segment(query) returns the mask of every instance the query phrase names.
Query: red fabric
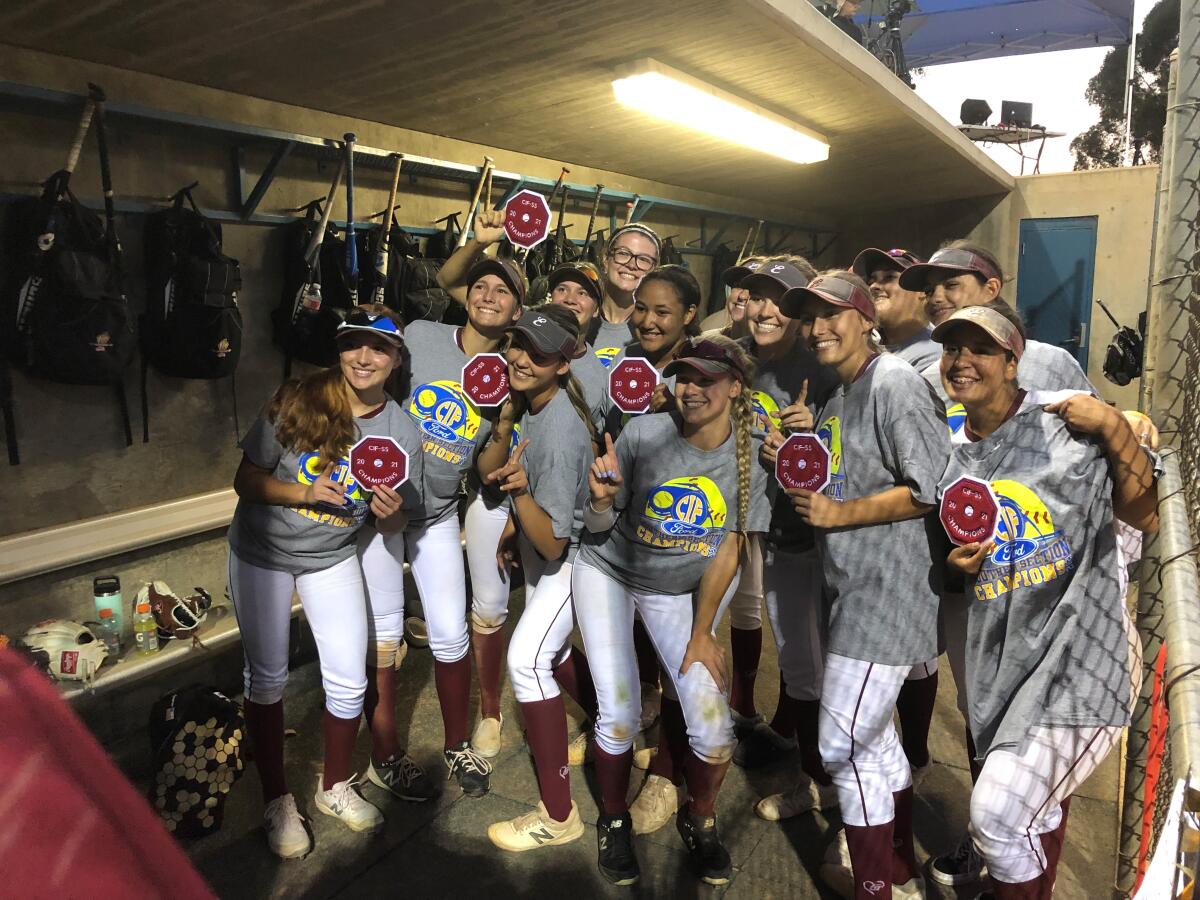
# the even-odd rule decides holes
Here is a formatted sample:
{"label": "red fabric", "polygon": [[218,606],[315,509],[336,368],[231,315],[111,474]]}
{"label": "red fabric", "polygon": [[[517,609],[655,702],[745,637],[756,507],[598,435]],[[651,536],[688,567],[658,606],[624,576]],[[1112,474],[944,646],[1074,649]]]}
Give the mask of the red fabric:
{"label": "red fabric", "polygon": [[787,695],[784,676],[781,669],[779,677],[777,708],[769,725],[776,733],[786,737],[790,737],[796,734],[797,724],[797,701]]}
{"label": "red fabric", "polygon": [[572,804],[567,756],[566,714],[562,695],[547,700],[521,703],[520,706],[525,724],[526,739],[533,756],[541,800],[547,811],[557,822],[564,822],[569,818]]}
{"label": "red fabric", "polygon": [[894,808],[893,831],[893,863],[892,880],[894,884],[903,884],[920,874],[921,869],[915,855],[913,832],[913,788],[910,786],[902,791],[893,793]]}
{"label": "red fabric", "polygon": [[598,715],[598,703],[588,661],[583,651],[577,647],[572,647],[567,657],[553,669],[554,678],[562,689],[583,711],[588,720],[594,722]]}
{"label": "red fabric", "polygon": [[714,814],[716,798],[730,763],[711,764],[702,760],[689,750],[684,758],[683,768],[689,796],[688,811],[696,816],[710,816]]}
{"label": "red fabric", "polygon": [[467,740],[471,663],[468,654],[461,659],[451,663],[434,660],[435,683],[443,720],[445,749],[457,748]]}
{"label": "red fabric", "polygon": [[856,900],[892,900],[893,845],[893,823],[889,822],[883,825],[865,826],[844,825],[851,860]]}
{"label": "red fabric", "polygon": [[604,815],[622,815],[628,811],[627,797],[632,766],[632,749],[620,755],[610,755],[597,745],[594,749],[594,766],[601,797],[601,807]]}
{"label": "red fabric", "polygon": [[12,651],[0,647],[0,770],[6,775],[0,785],[0,867],[6,896],[86,896],[92,900],[138,897],[170,897],[175,900],[215,897],[154,813],[46,679]]}
{"label": "red fabric", "polygon": [[270,704],[260,704],[249,701],[244,702],[244,712],[250,744],[260,779],[264,804],[288,793],[284,765],[284,745],[285,737],[283,700]]}
{"label": "red fabric", "polygon": [[472,645],[480,691],[480,718],[500,719],[500,702],[502,671],[505,658],[506,637],[502,629],[491,633],[472,632]]}
{"label": "red fabric", "polygon": [[364,700],[364,713],[372,738],[372,758],[375,763],[382,763],[401,752],[396,732],[395,706],[396,702],[396,671],[394,667],[381,667],[367,666],[367,688]]}
{"label": "red fabric", "polygon": [[901,727],[902,745],[910,765],[915,767],[927,765],[930,761],[928,738],[938,690],[938,674],[936,669],[933,674],[921,679],[906,680],[901,687],[896,705]]}
{"label": "red fabric", "polygon": [[335,716],[327,710],[323,710],[322,727],[324,743],[323,790],[329,790],[336,784],[347,780],[351,774],[350,763],[358,730],[360,717],[344,719]]}
{"label": "red fabric", "polygon": [[658,751],[651,763],[648,772],[666,778],[677,785],[684,779],[684,762],[690,751],[686,731],[686,725],[681,706],[678,700],[662,697],[660,710]]}
{"label": "red fabric", "polygon": [[744,717],[751,718],[757,715],[754,697],[755,682],[761,656],[763,631],[761,627],[754,629],[731,628],[730,633],[732,667],[730,689],[730,707]]}

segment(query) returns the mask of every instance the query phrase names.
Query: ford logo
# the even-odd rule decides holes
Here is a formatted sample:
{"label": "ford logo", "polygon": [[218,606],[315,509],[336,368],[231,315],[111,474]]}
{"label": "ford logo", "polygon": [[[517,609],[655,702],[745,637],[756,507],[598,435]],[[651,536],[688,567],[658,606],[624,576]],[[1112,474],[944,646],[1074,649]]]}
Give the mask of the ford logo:
{"label": "ford logo", "polygon": [[993,555],[994,561],[1000,564],[1006,564],[1018,561],[1032,554],[1038,549],[1037,542],[1029,539],[1014,539],[1000,545]]}
{"label": "ford logo", "polygon": [[665,534],[676,537],[701,537],[707,534],[709,530],[707,527],[678,520],[665,520],[659,524],[660,530]]}
{"label": "ford logo", "polygon": [[425,432],[433,437],[448,443],[455,443],[458,437],[452,429],[435,421],[429,420],[425,420],[420,423],[422,428]]}

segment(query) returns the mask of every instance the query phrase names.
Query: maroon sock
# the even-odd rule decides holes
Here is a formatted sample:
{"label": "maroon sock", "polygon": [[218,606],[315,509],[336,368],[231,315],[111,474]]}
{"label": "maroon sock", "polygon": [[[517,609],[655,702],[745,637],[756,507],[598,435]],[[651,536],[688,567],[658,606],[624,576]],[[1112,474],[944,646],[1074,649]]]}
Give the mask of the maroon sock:
{"label": "maroon sock", "polygon": [[588,720],[594,722],[598,714],[598,705],[595,689],[587,659],[583,651],[573,646],[567,657],[553,669],[554,678],[563,690],[583,711]]}
{"label": "maroon sock", "polygon": [[367,688],[364,704],[364,712],[372,738],[372,760],[377,763],[383,763],[400,752],[396,731],[395,707],[396,686],[395,682],[396,672],[394,667],[381,667],[367,666]]}
{"label": "maroon sock", "polygon": [[269,704],[260,704],[248,700],[243,704],[248,734],[259,774],[264,802],[269,802],[288,793],[285,776],[284,761],[284,721],[282,700]]}
{"label": "maroon sock", "polygon": [[892,880],[893,884],[903,884],[918,875],[921,870],[916,858],[913,837],[913,787],[909,787],[893,794],[895,812],[893,822],[893,859]]}
{"label": "maroon sock", "polygon": [[820,707],[820,700],[795,700],[796,718],[796,727],[795,731],[800,751],[802,771],[819,785],[827,786],[833,783],[832,778],[824,768],[819,749],[818,730]]}
{"label": "maroon sock", "polygon": [[892,900],[892,846],[893,824],[889,822],[881,825],[865,826],[844,825],[851,860],[854,882],[855,900]]}
{"label": "maroon sock", "polygon": [[900,690],[896,705],[900,720],[903,749],[910,765],[916,767],[927,765],[930,761],[928,737],[937,695],[938,675],[936,669],[932,675],[919,679],[905,681]]}
{"label": "maroon sock", "polygon": [[1061,818],[1059,826],[1051,832],[1041,835],[1040,839],[1046,858],[1046,867],[1040,878],[1042,892],[1041,896],[1047,899],[1051,897],[1056,877],[1057,868],[1065,840],[1067,821],[1071,799],[1069,796],[1060,804]]}
{"label": "maroon sock", "polygon": [[684,766],[686,758],[690,753],[686,731],[686,725],[681,706],[678,700],[662,697],[659,725],[659,742],[658,751],[649,768],[649,773],[659,775],[678,785],[683,780],[685,772]]}
{"label": "maroon sock", "polygon": [[776,710],[769,724],[775,732],[786,737],[795,736],[797,728],[797,704],[800,702],[787,695],[784,676],[781,670],[779,678],[779,689]]}
{"label": "maroon sock", "polygon": [[322,785],[324,790],[328,790],[338,783],[346,780],[351,775],[350,762],[359,725],[359,715],[348,719],[338,718],[325,709],[322,719],[322,728],[324,740],[324,765]]}
{"label": "maroon sock", "polygon": [[971,734],[968,727],[965,732],[965,739],[968,758],[968,762],[971,778],[973,784],[977,783],[982,770],[982,763],[977,760],[977,751]]}
{"label": "maroon sock", "polygon": [[556,821],[563,822],[570,816],[572,805],[567,759],[566,717],[563,699],[560,695],[543,701],[520,703],[527,741],[533,757],[541,799],[547,811]]}
{"label": "maroon sock", "polygon": [[730,708],[748,719],[757,716],[754,694],[755,683],[762,651],[762,626],[754,629],[730,628],[732,671],[730,685]]}
{"label": "maroon sock", "polygon": [[627,797],[632,766],[632,749],[616,756],[609,754],[596,745],[594,751],[594,767],[601,796],[601,810],[606,815],[622,815],[628,811]]}
{"label": "maroon sock", "polygon": [[500,719],[500,693],[506,641],[504,631],[501,629],[487,634],[472,630],[472,646],[480,691],[480,718]]}
{"label": "maroon sock", "polygon": [[1050,893],[1044,893],[1042,888],[1043,876],[1039,876],[1028,881],[1017,884],[1002,882],[992,877],[991,881],[992,885],[991,890],[995,900],[1042,900],[1050,897]]}
{"label": "maroon sock", "polygon": [[656,651],[640,618],[635,618],[633,627],[634,649],[641,683],[656,686],[660,684],[659,663]]}
{"label": "maroon sock", "polygon": [[435,660],[434,665],[435,683],[443,720],[445,749],[456,748],[467,741],[471,664],[469,656],[465,655],[460,660],[450,663]]}
{"label": "maroon sock", "polygon": [[689,797],[688,811],[695,816],[711,816],[714,812],[716,798],[730,763],[711,764],[702,760],[689,750],[685,758],[683,767]]}

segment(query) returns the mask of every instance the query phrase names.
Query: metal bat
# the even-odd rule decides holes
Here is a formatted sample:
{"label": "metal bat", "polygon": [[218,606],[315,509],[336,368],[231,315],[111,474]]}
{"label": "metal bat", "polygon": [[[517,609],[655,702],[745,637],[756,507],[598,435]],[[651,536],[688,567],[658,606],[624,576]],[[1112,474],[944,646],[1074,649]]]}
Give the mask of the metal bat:
{"label": "metal bat", "polygon": [[384,210],[382,223],[375,256],[374,267],[376,274],[372,299],[373,303],[384,304],[389,263],[390,241],[390,234],[403,158],[402,154],[395,154],[393,177],[386,209]]}
{"label": "metal bat", "polygon": [[346,163],[344,154],[325,199],[321,218],[317,227],[310,237],[304,256],[306,272],[294,304],[292,316],[293,323],[303,307],[315,311],[320,309],[322,300],[319,282],[314,282],[313,277],[317,267],[321,247],[331,214],[333,201],[342,179]]}
{"label": "metal bat", "polygon": [[596,190],[583,244],[585,252],[592,237],[596,217],[604,188],[603,184],[596,184]]}
{"label": "metal bat", "polygon": [[114,193],[113,189],[105,124],[105,92],[97,85],[89,83],[90,96],[94,103],[97,139],[106,222],[106,238],[111,250],[119,291],[124,295],[123,286],[120,243],[115,226]]}
{"label": "metal bat", "polygon": [[354,185],[354,168],[353,157],[356,134],[347,132],[344,137],[346,180],[346,193],[347,221],[345,239],[345,266],[350,303],[357,306],[358,298],[359,267],[355,234],[353,203]]}
{"label": "metal bat", "polygon": [[490,178],[491,171],[494,166],[493,158],[485,155],[484,162],[467,217],[467,224],[460,233],[456,247],[461,248],[466,244],[468,237],[468,232],[472,229],[474,221],[485,185]]}
{"label": "metal bat", "polygon": [[633,200],[627,203],[627,213],[623,225],[630,225],[633,221],[633,216],[636,209],[637,205],[640,200],[640,195],[634,194]]}

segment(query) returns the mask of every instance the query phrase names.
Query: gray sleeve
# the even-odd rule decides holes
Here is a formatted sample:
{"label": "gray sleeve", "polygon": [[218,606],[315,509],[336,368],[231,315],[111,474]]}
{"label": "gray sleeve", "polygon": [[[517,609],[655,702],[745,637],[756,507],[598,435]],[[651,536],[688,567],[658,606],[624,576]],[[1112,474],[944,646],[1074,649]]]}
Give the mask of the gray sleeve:
{"label": "gray sleeve", "polygon": [[626,427],[615,441],[615,448],[622,479],[617,496],[614,501],[614,508],[620,511],[626,508],[630,500],[630,483],[633,473],[635,460],[638,454],[638,443],[637,436],[640,429],[636,427]]}
{"label": "gray sleeve", "polygon": [[770,489],[774,483],[773,475],[769,473],[766,464],[761,460],[760,453],[762,440],[756,437],[752,442],[751,481],[751,490],[746,523],[742,530],[747,533],[764,532],[769,531],[775,492]]}
{"label": "gray sleeve", "polygon": [[239,444],[246,457],[256,466],[273,472],[278,464],[283,454],[283,448],[278,440],[274,424],[267,417],[265,410],[256,419]]}
{"label": "gray sleeve", "polygon": [[946,469],[950,453],[949,434],[944,415],[934,408],[922,405],[911,409],[892,420],[883,431],[884,445],[882,449],[888,468],[899,476],[900,480],[910,488],[915,502],[933,505],[937,500],[937,485]]}
{"label": "gray sleeve", "polygon": [[424,455],[419,434],[407,416],[403,416],[399,430],[403,433],[394,435],[408,454],[409,473],[407,482],[402,486],[399,492],[403,500],[404,508],[410,516],[423,509],[424,501],[423,493],[424,477]]}
{"label": "gray sleeve", "polygon": [[572,530],[581,474],[579,470],[580,456],[569,452],[569,447],[556,446],[539,461],[540,472],[536,486],[531,492],[535,503],[551,518],[554,537],[560,539],[570,539]]}

